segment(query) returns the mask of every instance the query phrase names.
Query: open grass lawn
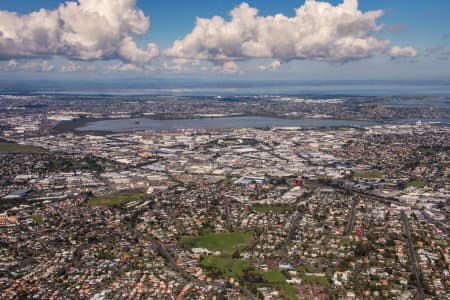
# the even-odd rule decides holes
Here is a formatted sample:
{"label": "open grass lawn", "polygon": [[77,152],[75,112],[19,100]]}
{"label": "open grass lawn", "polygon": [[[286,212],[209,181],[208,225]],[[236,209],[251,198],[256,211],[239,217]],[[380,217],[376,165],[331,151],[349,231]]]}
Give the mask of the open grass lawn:
{"label": "open grass lawn", "polygon": [[368,172],[355,173],[354,176],[356,178],[383,178],[385,175],[385,173],[381,171],[366,171]]}
{"label": "open grass lawn", "polygon": [[221,232],[217,233],[212,233],[199,236],[184,236],[181,238],[181,242],[184,247],[189,249],[196,248],[206,248],[211,251],[221,251],[221,256],[206,256],[201,258],[199,265],[209,273],[223,276],[227,278],[233,278],[240,280],[246,272],[254,270],[254,266],[251,261],[243,259],[233,259],[231,254],[235,251],[249,245],[254,239],[254,232]]}
{"label": "open grass lawn", "polygon": [[189,249],[196,248],[205,248],[211,251],[219,251],[223,254],[231,255],[234,250],[239,249],[248,245],[254,240],[253,233],[251,232],[222,232],[218,233],[212,233],[200,236],[184,236],[181,238],[181,242],[185,248]]}
{"label": "open grass lawn", "polygon": [[275,286],[282,290],[288,298],[290,300],[296,300],[300,299],[298,298],[294,287],[289,284],[285,282],[286,283],[275,284]]}
{"label": "open grass lawn", "polygon": [[285,293],[284,294],[291,300],[297,300],[298,298],[296,294],[296,292],[293,286],[292,286],[286,282],[286,278],[282,272],[276,270],[274,271],[268,271],[262,274],[265,281],[274,287]]}
{"label": "open grass lawn", "polygon": [[107,207],[111,207],[125,204],[134,201],[142,199],[142,197],[145,195],[141,193],[129,193],[125,194],[120,194],[108,196],[97,197],[93,197],[88,200],[89,205],[94,206]]}
{"label": "open grass lawn", "polygon": [[43,217],[40,215],[34,215],[33,214],[32,219],[36,224],[43,224],[44,222]]}
{"label": "open grass lawn", "polygon": [[406,187],[410,187],[423,188],[427,183],[426,181],[416,180],[412,180],[414,181],[410,181],[406,186]]}
{"label": "open grass lawn", "polygon": [[0,153],[3,154],[38,154],[47,153],[44,149],[29,145],[23,145],[12,143],[4,142],[0,142]]}
{"label": "open grass lawn", "polygon": [[78,161],[73,161],[72,163],[74,168],[79,169],[91,170],[96,171],[100,171],[103,169],[101,165],[99,165],[95,159],[89,158],[85,158],[85,159]]}
{"label": "open grass lawn", "polygon": [[254,211],[263,213],[265,212],[269,212],[282,213],[287,211],[291,211],[295,210],[295,207],[287,205],[256,205],[252,207]]}
{"label": "open grass lawn", "polygon": [[286,282],[286,278],[282,272],[278,271],[274,270],[276,271],[268,271],[264,273],[263,274],[263,279],[269,283],[281,283]]}
{"label": "open grass lawn", "polygon": [[300,265],[296,267],[296,271],[302,274],[307,273],[305,272],[309,272],[309,270],[307,266],[303,265]]}
{"label": "open grass lawn", "polygon": [[316,284],[321,286],[325,288],[329,288],[330,286],[330,284],[327,278],[326,277],[314,276],[309,276],[303,275],[302,277],[304,285],[305,284]]}
{"label": "open grass lawn", "polygon": [[204,268],[208,270],[217,272],[225,276],[225,277],[238,279],[240,277],[244,274],[244,271],[249,270],[253,268],[253,264],[247,260],[237,259],[233,259],[229,256],[207,256],[201,259],[200,265]]}
{"label": "open grass lawn", "polygon": [[438,151],[435,149],[427,147],[420,147],[416,150],[422,154],[427,155],[433,155],[437,153]]}
{"label": "open grass lawn", "polygon": [[296,269],[297,272],[299,272],[304,284],[312,284],[321,285],[322,287],[329,288],[330,286],[330,282],[329,282],[327,277],[315,276],[310,274],[306,275],[305,273],[309,272],[309,268],[308,267],[303,265],[299,265]]}

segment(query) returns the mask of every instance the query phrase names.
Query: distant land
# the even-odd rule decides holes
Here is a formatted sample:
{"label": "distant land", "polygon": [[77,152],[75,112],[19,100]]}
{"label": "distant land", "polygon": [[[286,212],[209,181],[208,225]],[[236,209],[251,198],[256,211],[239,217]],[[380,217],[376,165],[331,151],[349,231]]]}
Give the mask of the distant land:
{"label": "distant land", "polygon": [[94,95],[199,95],[207,96],[230,95],[344,95],[378,96],[383,95],[433,95],[450,96],[450,80],[358,80],[324,81],[260,80],[249,81],[189,79],[113,79],[109,80],[0,80],[0,93],[15,94],[61,94]]}

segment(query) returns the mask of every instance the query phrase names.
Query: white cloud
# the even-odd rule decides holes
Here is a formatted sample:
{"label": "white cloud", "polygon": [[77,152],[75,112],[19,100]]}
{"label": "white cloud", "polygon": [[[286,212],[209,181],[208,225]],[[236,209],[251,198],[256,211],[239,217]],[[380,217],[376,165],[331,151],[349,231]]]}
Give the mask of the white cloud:
{"label": "white cloud", "polygon": [[172,60],[175,65],[183,66],[188,65],[193,66],[197,66],[201,64],[200,60],[196,60],[179,58],[175,58]]}
{"label": "white cloud", "polygon": [[16,60],[13,59],[13,60],[8,61],[8,65],[7,63],[6,69],[13,70],[15,70],[16,69],[18,64]]}
{"label": "white cloud", "polygon": [[14,12],[0,11],[0,59],[47,57],[48,56],[63,56],[70,59],[79,60],[98,60],[119,59],[126,63],[143,64],[158,56],[159,52],[158,47],[152,43],[143,48],[138,47],[131,36],[141,35],[149,31],[150,21],[136,5],[136,0],[80,0],[76,2],[70,1],[60,5],[56,10],[48,10],[44,9],[24,15],[18,15]]}
{"label": "white cloud", "polygon": [[152,72],[156,70],[156,68],[152,66],[147,64],[143,65],[137,65],[129,63],[121,63],[110,66],[106,69],[110,71],[123,72],[146,73]]}
{"label": "white cloud", "polygon": [[120,63],[115,65],[114,65],[109,68],[113,71],[124,72],[131,72],[142,71],[142,69],[140,67],[133,64],[124,63]]}
{"label": "white cloud", "polygon": [[238,64],[233,61],[227,61],[223,66],[222,72],[229,74],[235,74],[241,71]]}
{"label": "white cloud", "polygon": [[66,64],[60,65],[59,67],[59,71],[62,72],[68,73],[69,72],[78,72],[80,71],[85,72],[89,72],[98,71],[99,69],[99,65],[88,62],[76,62],[70,61]]}
{"label": "white cloud", "polygon": [[73,63],[75,62],[69,62],[68,64],[60,66],[59,70],[62,72],[77,72],[82,70],[82,67],[78,64]]}
{"label": "white cloud", "polygon": [[411,47],[406,47],[394,46],[387,51],[387,53],[392,59],[409,58],[414,58],[418,56],[419,56],[419,54],[417,50],[415,48]]}
{"label": "white cloud", "polygon": [[220,65],[220,64],[213,67],[212,70],[218,72],[218,73],[229,74],[236,74],[241,72],[239,65],[236,62],[232,61],[227,61]]}
{"label": "white cloud", "polygon": [[9,61],[8,62],[8,63],[1,68],[2,70],[7,71],[12,71],[33,72],[49,72],[54,71],[55,67],[47,61],[43,60],[42,60],[19,62],[13,59]]}
{"label": "white cloud", "polygon": [[170,64],[166,62],[163,62],[161,66],[162,70],[166,71],[170,71],[179,72],[183,71],[184,67],[184,64],[180,64],[174,63],[175,64]]}
{"label": "white cloud", "polygon": [[281,62],[278,60],[274,60],[270,65],[266,66],[262,65],[257,68],[261,71],[273,71],[278,70],[281,66]]}
{"label": "white cloud", "polygon": [[119,54],[122,60],[129,62],[143,64],[158,56],[159,54],[159,49],[157,45],[153,44],[148,44],[146,49],[142,49],[137,46],[134,40],[130,37],[126,37],[122,42],[119,50]]}
{"label": "white cloud", "polygon": [[200,65],[201,62],[199,60],[195,60],[179,58],[173,58],[170,63],[166,61],[162,63],[161,68],[162,66],[162,70],[169,71],[173,71],[178,73],[180,72],[187,71],[191,71]]}
{"label": "white cloud", "polygon": [[250,7],[247,3],[243,3],[230,12],[231,20],[227,21],[217,15],[210,19],[198,18],[193,31],[180,40],[175,41],[171,47],[165,51],[165,55],[172,57],[220,61],[254,58],[273,58],[277,60],[286,61],[297,59],[305,59],[332,62],[343,62],[370,57],[373,52],[384,51],[389,44],[389,40],[383,40],[371,35],[382,29],[382,25],[378,25],[376,21],[384,12],[379,10],[362,13],[358,8],[358,0],[345,0],[342,4],[335,6],[326,2],[318,2],[314,0],[307,0],[304,5],[298,8],[294,17],[288,17],[282,14],[277,14],[273,16],[259,16],[257,9]]}

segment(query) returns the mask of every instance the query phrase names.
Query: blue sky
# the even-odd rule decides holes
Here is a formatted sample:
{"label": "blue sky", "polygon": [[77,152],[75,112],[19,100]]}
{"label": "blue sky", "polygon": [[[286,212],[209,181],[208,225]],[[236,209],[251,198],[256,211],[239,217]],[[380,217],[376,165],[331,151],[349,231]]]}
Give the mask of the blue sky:
{"label": "blue sky", "polygon": [[[159,49],[159,55],[148,54],[147,58],[134,61],[124,54],[105,54],[97,59],[61,54],[60,50],[50,49],[48,55],[33,52],[16,57],[9,54],[2,55],[1,33],[0,37],[0,64],[4,66],[0,72],[0,78],[23,77],[54,77],[66,76],[75,78],[88,76],[135,77],[177,76],[231,78],[295,79],[450,79],[449,63],[450,49],[450,19],[447,15],[450,11],[450,1],[446,0],[411,1],[405,0],[359,0],[359,11],[363,13],[375,10],[384,10],[383,16],[376,18],[376,23],[385,26],[381,31],[368,34],[381,40],[389,39],[390,43],[385,50],[374,47],[366,58],[333,58],[319,59],[310,52],[297,54],[292,57],[278,56],[275,52],[265,57],[244,56],[237,59],[226,58],[227,65],[216,57],[207,57],[195,63],[196,67],[175,66],[172,60],[180,57],[185,58],[186,51],[167,58],[164,51],[171,47],[175,40],[181,40],[194,29],[196,17],[209,19],[215,16],[222,16],[226,21],[230,21],[229,11],[240,5],[243,1],[225,0],[221,1],[205,0],[187,1],[181,0],[148,1],[138,0],[136,5],[150,20],[151,31],[141,34],[129,33],[138,47],[146,49],[148,43],[154,43]],[[247,2],[250,6],[259,9],[259,16],[272,16],[279,13],[292,18],[296,15],[294,9],[303,5],[305,1],[291,1],[256,0]],[[56,10],[63,1],[50,0],[32,1],[2,0],[0,4],[0,10],[14,12],[21,16],[41,9]],[[391,47],[413,47],[417,52],[399,51],[399,55],[394,57],[385,54]],[[207,50],[208,55],[222,49],[216,45]],[[198,53],[188,59],[196,60],[204,54]],[[336,7],[343,1],[328,0]],[[281,63],[272,69],[268,67],[275,61]],[[226,73],[221,71],[221,67],[228,68]],[[143,72],[142,64],[148,65]],[[121,66],[113,70],[112,65]],[[18,41],[16,47],[23,47]],[[68,72],[69,67],[73,67],[72,72]],[[0,33],[3,25],[0,20]],[[140,67],[134,69],[131,65]]]}

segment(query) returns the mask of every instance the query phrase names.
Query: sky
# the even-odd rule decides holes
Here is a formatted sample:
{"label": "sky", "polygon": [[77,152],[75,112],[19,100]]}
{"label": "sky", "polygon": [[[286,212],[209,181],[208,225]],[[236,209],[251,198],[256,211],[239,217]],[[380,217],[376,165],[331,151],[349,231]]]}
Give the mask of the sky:
{"label": "sky", "polygon": [[255,1],[171,0],[158,1],[136,0],[90,0],[68,1],[47,0],[33,1],[1,0],[0,5],[0,79],[66,78],[71,79],[102,78],[202,78],[222,80],[228,79],[327,80],[383,79],[394,80],[450,80],[450,0],[372,0],[284,1],[264,0]]}

